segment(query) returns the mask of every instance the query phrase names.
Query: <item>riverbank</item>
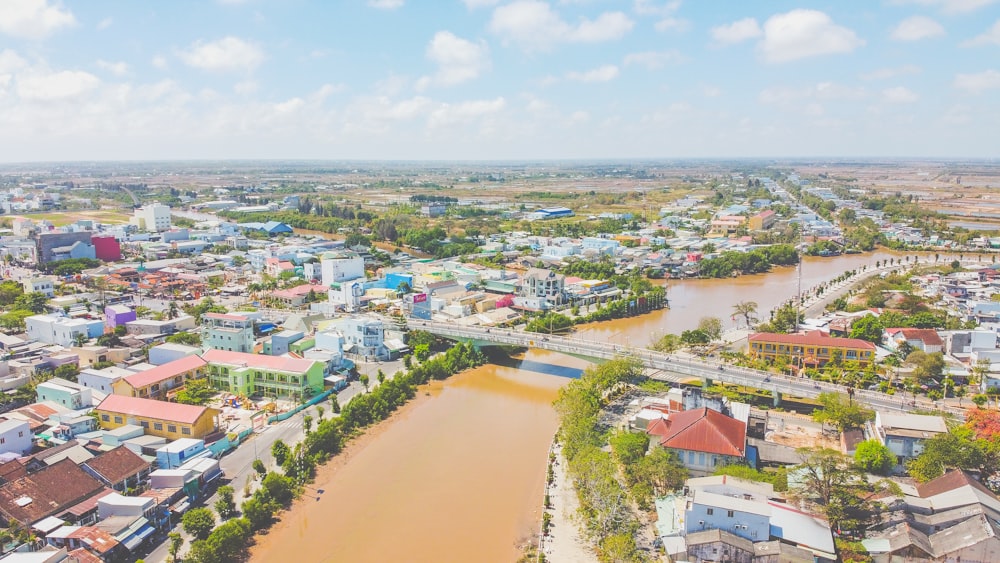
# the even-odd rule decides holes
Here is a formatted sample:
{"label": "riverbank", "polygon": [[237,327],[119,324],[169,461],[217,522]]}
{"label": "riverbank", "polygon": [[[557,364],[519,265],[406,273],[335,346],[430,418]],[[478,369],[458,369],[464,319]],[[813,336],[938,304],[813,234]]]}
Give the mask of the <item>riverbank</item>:
{"label": "riverbank", "polygon": [[576,492],[566,472],[566,461],[562,453],[562,446],[557,442],[551,451],[555,454],[555,461],[552,465],[553,473],[553,480],[546,490],[551,509],[547,510],[552,516],[549,534],[543,540],[541,548],[547,562],[552,563],[596,563],[598,559],[591,546],[581,532],[578,515],[579,503]]}
{"label": "riverbank", "polygon": [[[541,517],[540,501],[544,494],[546,454],[558,421],[550,403],[569,380],[519,368],[484,365],[420,387],[416,398],[366,433],[361,442],[348,445],[350,451],[321,468],[306,493],[252,549],[253,562],[287,561],[290,554],[304,561],[514,561],[522,554],[520,547],[535,537]],[[534,353],[536,361],[549,359]]]}

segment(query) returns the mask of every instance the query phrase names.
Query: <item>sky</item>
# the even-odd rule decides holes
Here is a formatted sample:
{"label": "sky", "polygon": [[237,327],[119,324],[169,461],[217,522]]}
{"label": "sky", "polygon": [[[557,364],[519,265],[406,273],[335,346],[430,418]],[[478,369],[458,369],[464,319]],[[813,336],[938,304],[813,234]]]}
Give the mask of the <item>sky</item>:
{"label": "sky", "polygon": [[0,161],[231,159],[489,160],[810,157],[1000,158],[1000,0],[831,0],[812,2],[717,0],[173,0],[169,2],[90,0],[0,0]]}

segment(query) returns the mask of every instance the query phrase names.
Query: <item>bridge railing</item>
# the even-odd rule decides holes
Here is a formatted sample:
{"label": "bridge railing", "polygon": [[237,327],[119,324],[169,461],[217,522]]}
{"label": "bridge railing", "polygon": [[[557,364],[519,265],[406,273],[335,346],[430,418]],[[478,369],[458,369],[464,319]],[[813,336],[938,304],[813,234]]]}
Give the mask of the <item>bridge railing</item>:
{"label": "bridge railing", "polygon": [[[695,377],[768,390],[793,396],[813,398],[823,392],[849,392],[846,386],[726,364],[721,362],[658,352],[649,349],[563,336],[524,332],[507,329],[455,325],[430,321],[411,321],[407,322],[410,328],[422,330],[446,337],[476,340],[523,347],[528,346],[562,353],[606,359],[622,356],[630,356],[638,359],[648,366],[664,373],[653,378],[676,382],[684,378],[670,377],[667,373]],[[909,399],[870,390],[854,389],[854,399],[882,409],[905,410],[921,409],[943,411],[964,418],[965,410],[918,399]]]}

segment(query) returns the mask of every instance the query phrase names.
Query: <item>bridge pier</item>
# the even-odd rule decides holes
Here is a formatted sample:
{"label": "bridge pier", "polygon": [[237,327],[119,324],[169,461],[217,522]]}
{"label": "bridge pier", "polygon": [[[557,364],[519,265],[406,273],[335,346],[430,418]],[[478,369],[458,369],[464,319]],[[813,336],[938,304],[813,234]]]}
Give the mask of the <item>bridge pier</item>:
{"label": "bridge pier", "polygon": [[773,405],[774,407],[778,407],[781,405],[782,395],[780,392],[774,391],[773,394]]}
{"label": "bridge pier", "polygon": [[709,378],[704,378],[703,381],[702,387],[705,391],[713,385],[713,380]]}

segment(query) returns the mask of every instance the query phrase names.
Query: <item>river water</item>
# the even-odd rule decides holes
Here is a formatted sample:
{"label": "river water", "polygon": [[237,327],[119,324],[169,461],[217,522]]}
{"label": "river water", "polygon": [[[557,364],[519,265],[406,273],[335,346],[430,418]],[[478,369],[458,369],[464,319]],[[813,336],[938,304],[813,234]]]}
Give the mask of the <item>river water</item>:
{"label": "river water", "polygon": [[[509,366],[487,365],[428,386],[431,397],[420,397],[396,417],[375,429],[345,461],[335,461],[321,470],[311,490],[253,550],[253,561],[488,561],[509,562],[518,558],[518,546],[538,532],[547,450],[558,421],[551,405],[561,387],[587,365],[583,360],[532,349]],[[671,308],[638,317],[580,327],[579,336],[641,346],[665,333],[694,328],[705,315],[722,318],[727,329],[734,327],[733,305],[740,301],[756,301],[760,316],[795,295],[798,282],[797,269],[778,268],[768,274],[721,280],[667,280]],[[802,286],[804,290],[849,270],[901,255],[883,252],[873,254],[804,259]]]}

